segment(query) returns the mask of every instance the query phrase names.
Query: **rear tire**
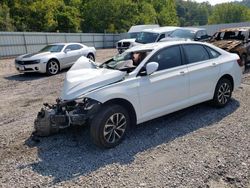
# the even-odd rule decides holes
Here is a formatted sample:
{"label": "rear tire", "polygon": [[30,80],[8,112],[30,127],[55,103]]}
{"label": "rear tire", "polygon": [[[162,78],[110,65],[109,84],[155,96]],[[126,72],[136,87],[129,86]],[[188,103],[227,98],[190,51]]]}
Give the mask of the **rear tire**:
{"label": "rear tire", "polygon": [[104,106],[97,115],[97,116],[93,118],[92,123],[91,121],[90,131],[93,142],[98,146],[102,148],[112,148],[118,145],[124,139],[126,132],[127,132],[130,125],[130,118],[128,113],[126,109],[125,110],[122,106],[116,105],[110,105],[108,106]]}
{"label": "rear tire", "polygon": [[227,105],[231,98],[233,87],[232,89],[232,84],[228,79],[224,78],[223,78],[219,80],[216,86],[214,95],[213,100],[212,99],[214,105],[217,107],[223,107]]}
{"label": "rear tire", "polygon": [[91,61],[95,61],[95,58],[93,54],[89,54],[88,53],[87,58],[93,60]]}

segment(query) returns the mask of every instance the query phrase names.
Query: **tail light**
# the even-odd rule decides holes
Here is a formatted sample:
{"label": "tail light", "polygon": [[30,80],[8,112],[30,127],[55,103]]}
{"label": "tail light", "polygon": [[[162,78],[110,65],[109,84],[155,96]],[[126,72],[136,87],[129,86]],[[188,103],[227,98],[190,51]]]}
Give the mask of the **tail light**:
{"label": "tail light", "polygon": [[237,59],[237,62],[240,67],[243,67],[244,66],[244,62],[242,61],[240,60],[242,59]]}

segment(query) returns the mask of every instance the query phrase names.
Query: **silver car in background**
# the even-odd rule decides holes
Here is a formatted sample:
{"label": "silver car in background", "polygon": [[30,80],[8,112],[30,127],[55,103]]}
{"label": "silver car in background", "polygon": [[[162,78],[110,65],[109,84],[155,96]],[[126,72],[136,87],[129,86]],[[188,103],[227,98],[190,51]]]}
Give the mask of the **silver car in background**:
{"label": "silver car in background", "polygon": [[93,47],[89,47],[85,45],[78,43],[54,43],[56,44],[51,44],[46,46],[42,49],[39,52],[30,54],[26,54],[19,56],[15,59],[15,66],[17,70],[21,73],[30,72],[35,72],[46,73],[49,75],[55,75],[61,70],[65,68],[71,67],[74,63],[79,57],[84,56],[94,61],[95,61],[95,59],[96,49]]}

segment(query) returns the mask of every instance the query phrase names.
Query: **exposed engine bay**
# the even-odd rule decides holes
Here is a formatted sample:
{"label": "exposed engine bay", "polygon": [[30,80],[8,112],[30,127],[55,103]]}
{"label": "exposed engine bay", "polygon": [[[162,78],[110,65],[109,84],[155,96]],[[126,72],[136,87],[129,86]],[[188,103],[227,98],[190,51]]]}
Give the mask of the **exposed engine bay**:
{"label": "exposed engine bay", "polygon": [[66,101],[66,102],[59,99],[56,100],[56,104],[51,105],[46,103],[45,102],[44,106],[38,114],[36,120],[35,118],[34,126],[35,130],[34,135],[39,136],[48,136],[56,133],[61,129],[68,127],[72,125],[84,125],[88,119],[91,119],[101,106],[101,103],[92,99],[86,98],[82,99],[78,99],[77,101]]}

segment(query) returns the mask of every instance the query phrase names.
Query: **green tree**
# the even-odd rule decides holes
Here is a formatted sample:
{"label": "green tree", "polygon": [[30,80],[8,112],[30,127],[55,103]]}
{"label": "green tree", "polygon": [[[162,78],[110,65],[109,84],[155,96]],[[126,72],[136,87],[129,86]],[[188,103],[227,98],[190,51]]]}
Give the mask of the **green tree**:
{"label": "green tree", "polygon": [[166,26],[170,25],[175,26],[179,25],[179,21],[177,16],[175,0],[167,0],[165,4],[162,9],[158,15],[158,23],[162,26]]}
{"label": "green tree", "polygon": [[154,23],[155,16],[155,12],[151,5],[136,1],[129,0],[125,1],[115,0],[107,0],[105,1],[93,0],[88,2],[84,1],[82,8],[82,16],[85,19],[82,21],[81,28],[84,32],[123,32],[133,25],[137,24]]}
{"label": "green tree", "polygon": [[137,20],[135,23],[136,24],[153,24],[157,23],[157,14],[152,4],[151,4],[147,2],[143,2],[145,3],[140,3],[137,5],[138,9],[138,13]]}
{"label": "green tree", "polygon": [[0,4],[0,31],[12,31],[14,30],[13,21],[10,17],[10,11],[9,7],[5,4]]}
{"label": "green tree", "polygon": [[216,5],[213,10],[212,14],[209,18],[209,23],[211,24],[230,23],[250,21],[249,10],[247,7],[234,3],[224,3],[222,4]]}
{"label": "green tree", "polygon": [[55,15],[57,23],[57,30],[61,32],[79,32],[80,30],[81,17],[80,10],[79,5],[80,7],[80,1],[78,1],[74,0],[76,1],[71,1],[65,5],[66,4],[61,4],[61,5]]}
{"label": "green tree", "polygon": [[208,18],[211,13],[212,6],[208,3],[197,3],[192,1],[188,1],[178,0],[176,2],[177,10],[177,14],[179,18],[180,22],[180,26],[187,26],[202,25],[206,25],[208,22]]}

